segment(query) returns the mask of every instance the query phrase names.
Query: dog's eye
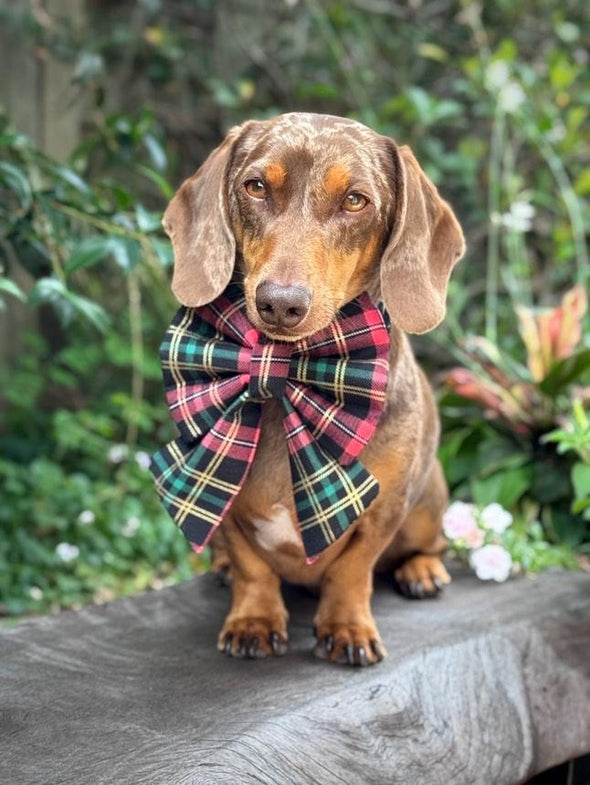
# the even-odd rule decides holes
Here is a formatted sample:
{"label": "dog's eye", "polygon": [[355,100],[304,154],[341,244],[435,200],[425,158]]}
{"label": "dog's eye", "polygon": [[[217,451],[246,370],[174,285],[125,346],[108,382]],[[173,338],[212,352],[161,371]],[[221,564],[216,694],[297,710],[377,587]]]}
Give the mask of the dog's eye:
{"label": "dog's eye", "polygon": [[249,196],[257,199],[261,199],[265,198],[266,194],[266,189],[265,185],[262,180],[258,179],[253,179],[247,181],[244,185],[245,189]]}
{"label": "dog's eye", "polygon": [[347,195],[342,203],[342,207],[345,211],[352,212],[358,212],[365,208],[368,203],[368,199],[360,193],[353,192]]}

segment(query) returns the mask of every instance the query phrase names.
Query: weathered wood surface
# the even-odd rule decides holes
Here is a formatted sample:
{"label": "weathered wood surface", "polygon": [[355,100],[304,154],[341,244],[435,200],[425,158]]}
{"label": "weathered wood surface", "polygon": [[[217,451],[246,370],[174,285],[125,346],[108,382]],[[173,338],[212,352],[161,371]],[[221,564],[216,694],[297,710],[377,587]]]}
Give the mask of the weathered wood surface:
{"label": "weathered wood surface", "polygon": [[493,586],[460,574],[440,601],[405,601],[385,587],[378,588],[373,607],[390,656],[383,664],[365,670],[330,666],[311,657],[314,598],[289,589],[291,650],[284,658],[264,661],[233,661],[215,651],[216,635],[230,596],[207,576],[164,591],[23,624],[0,631],[0,782],[4,785],[189,785],[194,783],[332,785],[440,784],[513,785],[552,765],[590,751],[590,575],[558,573]]}

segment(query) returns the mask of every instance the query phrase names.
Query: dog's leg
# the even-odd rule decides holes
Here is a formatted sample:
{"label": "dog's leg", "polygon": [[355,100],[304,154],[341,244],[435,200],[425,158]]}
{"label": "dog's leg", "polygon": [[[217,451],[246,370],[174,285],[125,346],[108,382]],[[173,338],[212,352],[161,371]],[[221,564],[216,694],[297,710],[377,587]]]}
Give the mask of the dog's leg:
{"label": "dog's leg", "polygon": [[231,575],[231,565],[229,556],[226,545],[222,527],[219,527],[214,534],[210,542],[211,552],[211,570],[216,576],[218,583],[222,586],[230,586],[232,578]]}
{"label": "dog's leg", "polygon": [[318,641],[313,651],[316,657],[338,663],[362,666],[370,665],[382,660],[386,653],[371,611],[370,603],[373,584],[373,567],[379,555],[387,545],[396,527],[391,517],[379,507],[363,515],[345,550],[327,569],[322,579],[320,601],[315,619],[315,633]]}
{"label": "dog's leg", "polygon": [[448,502],[448,493],[441,467],[437,460],[434,465],[421,498],[409,512],[390,549],[384,554],[383,562],[398,563],[394,572],[395,584],[400,593],[409,598],[420,599],[437,596],[451,579],[441,559],[447,544],[442,532],[442,516]]}
{"label": "dog's leg", "polygon": [[271,655],[282,656],[287,650],[287,623],[288,615],[281,596],[279,576],[252,549],[230,514],[222,523],[232,579],[232,605],[218,638],[218,649],[231,656],[243,658],[261,658]]}

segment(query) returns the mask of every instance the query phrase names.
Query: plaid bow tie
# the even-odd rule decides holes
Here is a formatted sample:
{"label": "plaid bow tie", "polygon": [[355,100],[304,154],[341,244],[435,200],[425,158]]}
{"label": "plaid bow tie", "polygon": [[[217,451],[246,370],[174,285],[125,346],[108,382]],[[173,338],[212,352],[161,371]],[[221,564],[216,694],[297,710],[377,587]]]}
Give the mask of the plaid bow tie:
{"label": "plaid bow tie", "polygon": [[273,398],[282,401],[295,504],[305,551],[310,562],[348,528],[378,495],[378,482],[356,458],[374,433],[384,406],[388,371],[389,336],[383,316],[365,293],[343,307],[331,325],[309,337],[292,343],[269,340],[248,322],[242,288],[232,283],[212,304],[196,308],[180,307],[161,346],[161,358],[169,408],[181,436],[153,455],[152,467],[157,489],[165,506],[197,551],[202,549],[239,492],[254,458],[259,438],[263,400]]}

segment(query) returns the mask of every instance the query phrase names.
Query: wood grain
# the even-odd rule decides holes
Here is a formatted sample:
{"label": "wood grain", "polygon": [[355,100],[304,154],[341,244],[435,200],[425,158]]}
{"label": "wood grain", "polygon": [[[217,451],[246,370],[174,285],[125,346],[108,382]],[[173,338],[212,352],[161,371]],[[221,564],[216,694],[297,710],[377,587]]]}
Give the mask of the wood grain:
{"label": "wood grain", "polygon": [[358,671],[313,660],[311,622],[316,601],[309,595],[290,588],[285,592],[290,614],[291,651],[282,659],[259,661],[232,661],[215,651],[215,639],[230,598],[209,575],[161,592],[26,623],[0,632],[0,782],[4,785],[132,785],[255,784],[462,785],[513,785],[561,761],[590,751],[590,576],[560,572],[498,585],[481,584],[469,575],[459,575],[440,601],[404,601],[384,585],[377,590],[373,608],[390,656],[382,665]]}

